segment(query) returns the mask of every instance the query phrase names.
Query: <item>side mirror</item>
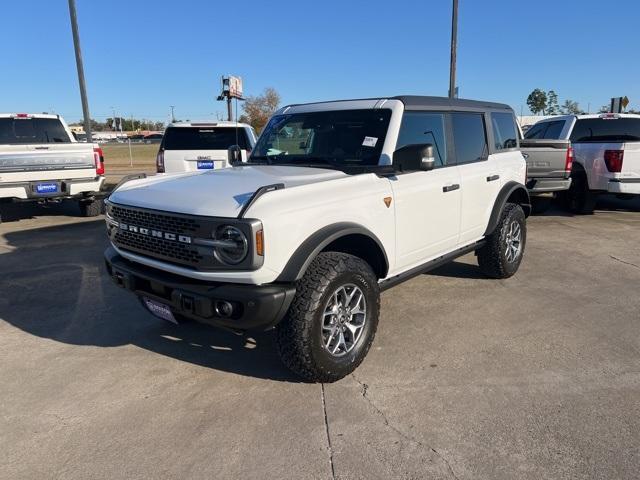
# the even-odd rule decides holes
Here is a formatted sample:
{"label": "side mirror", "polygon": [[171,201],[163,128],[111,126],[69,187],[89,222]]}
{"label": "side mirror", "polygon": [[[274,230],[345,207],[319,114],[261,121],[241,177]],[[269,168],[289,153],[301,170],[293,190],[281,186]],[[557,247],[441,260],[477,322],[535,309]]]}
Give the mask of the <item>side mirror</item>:
{"label": "side mirror", "polygon": [[242,155],[241,148],[237,145],[233,145],[228,148],[228,161],[230,165],[235,165],[242,162]]}
{"label": "side mirror", "polygon": [[395,170],[400,172],[421,171],[425,171],[432,170],[435,166],[435,159],[432,144],[410,144],[402,147],[394,152],[393,157],[393,165]]}

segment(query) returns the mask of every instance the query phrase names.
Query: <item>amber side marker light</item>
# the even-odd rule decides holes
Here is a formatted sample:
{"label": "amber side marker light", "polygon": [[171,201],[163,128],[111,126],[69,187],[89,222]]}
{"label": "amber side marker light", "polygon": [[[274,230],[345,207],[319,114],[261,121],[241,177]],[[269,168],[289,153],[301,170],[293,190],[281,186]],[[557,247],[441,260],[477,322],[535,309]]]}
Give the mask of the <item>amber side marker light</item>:
{"label": "amber side marker light", "polygon": [[392,201],[392,197],[384,197],[383,202],[384,200],[384,202],[388,209],[389,208]]}
{"label": "amber side marker light", "polygon": [[264,256],[264,247],[263,230],[260,230],[256,232],[256,251],[257,255],[262,256]]}

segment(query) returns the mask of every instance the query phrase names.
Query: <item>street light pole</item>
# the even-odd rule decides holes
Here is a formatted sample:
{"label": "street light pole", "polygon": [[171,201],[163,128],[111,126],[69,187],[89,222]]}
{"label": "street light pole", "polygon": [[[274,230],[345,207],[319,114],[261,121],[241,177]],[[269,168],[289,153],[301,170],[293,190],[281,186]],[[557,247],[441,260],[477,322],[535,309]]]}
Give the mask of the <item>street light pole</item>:
{"label": "street light pole", "polygon": [[84,121],[84,127],[88,144],[92,142],[92,136],[90,115],[87,96],[82,56],[79,35],[77,20],[77,16],[75,0],[68,0],[73,39],[74,45],[77,69]]}
{"label": "street light pole", "polygon": [[455,98],[456,94],[455,90],[456,86],[456,64],[457,42],[457,34],[458,12],[458,0],[453,0],[452,22],[451,39],[450,73],[449,92],[449,98]]}
{"label": "street light pole", "polygon": [[174,123],[175,123],[174,108],[176,106],[172,105],[170,106],[171,110],[171,122]]}

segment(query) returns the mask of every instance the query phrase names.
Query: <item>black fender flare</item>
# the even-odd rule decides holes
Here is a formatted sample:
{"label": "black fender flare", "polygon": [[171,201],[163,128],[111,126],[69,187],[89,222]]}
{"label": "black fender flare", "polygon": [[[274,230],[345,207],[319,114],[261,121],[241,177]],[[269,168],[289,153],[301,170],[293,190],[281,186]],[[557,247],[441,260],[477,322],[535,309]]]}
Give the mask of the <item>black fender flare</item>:
{"label": "black fender flare", "polygon": [[523,209],[525,212],[525,216],[528,217],[531,211],[531,204],[528,191],[524,185],[514,181],[509,181],[503,186],[498,194],[493,207],[486,230],[484,234],[486,236],[492,233],[496,228],[502,212],[507,201],[514,193],[520,198],[517,202]]}
{"label": "black fender flare", "polygon": [[363,235],[374,241],[384,256],[384,264],[387,271],[389,266],[387,255],[381,241],[369,230],[362,226],[355,223],[347,222],[341,222],[325,226],[311,235],[297,248],[276,280],[276,282],[293,282],[301,279],[310,264],[313,260],[326,246],[342,237],[355,234]]}

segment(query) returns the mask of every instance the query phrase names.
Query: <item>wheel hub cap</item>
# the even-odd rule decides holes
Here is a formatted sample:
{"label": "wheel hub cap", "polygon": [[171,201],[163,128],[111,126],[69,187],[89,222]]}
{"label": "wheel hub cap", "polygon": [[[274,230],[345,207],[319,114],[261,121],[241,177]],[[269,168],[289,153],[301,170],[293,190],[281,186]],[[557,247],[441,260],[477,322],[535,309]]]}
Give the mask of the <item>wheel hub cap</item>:
{"label": "wheel hub cap", "polygon": [[352,283],[337,288],[329,298],[323,312],[322,335],[322,345],[332,355],[338,357],[346,354],[353,350],[361,336],[367,319],[366,299],[361,289]]}
{"label": "wheel hub cap", "polygon": [[517,221],[512,221],[509,226],[505,238],[505,255],[507,262],[512,263],[517,260],[520,255],[522,248],[522,229],[520,225]]}

